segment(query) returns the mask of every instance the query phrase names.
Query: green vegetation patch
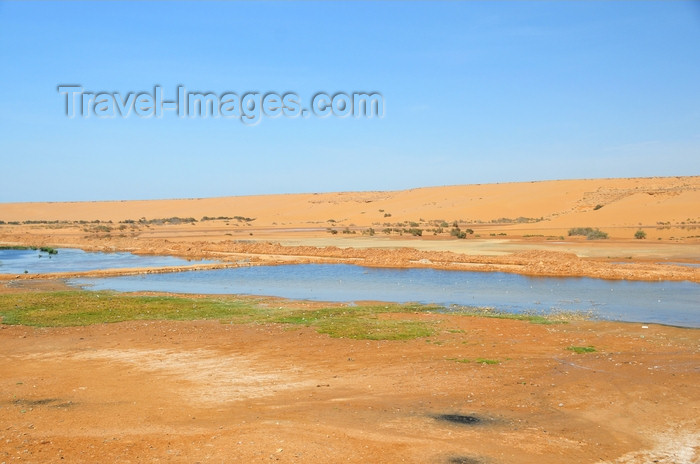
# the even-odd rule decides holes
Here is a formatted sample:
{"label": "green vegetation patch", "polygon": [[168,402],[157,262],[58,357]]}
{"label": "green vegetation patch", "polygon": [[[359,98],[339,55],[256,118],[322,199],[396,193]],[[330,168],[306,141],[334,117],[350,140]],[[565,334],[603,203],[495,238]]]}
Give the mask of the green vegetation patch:
{"label": "green vegetation patch", "polygon": [[591,346],[570,346],[566,349],[572,351],[579,354],[586,353],[596,352],[597,351],[595,347]]}
{"label": "green vegetation patch", "polygon": [[229,299],[207,299],[166,296],[147,296],[127,295],[108,292],[68,291],[59,292],[35,292],[0,295],[0,315],[4,324],[11,324],[44,327],[82,326],[86,325],[134,320],[158,320],[239,319],[248,320],[254,313],[254,305],[249,302]]}
{"label": "green vegetation patch", "polygon": [[382,313],[408,313],[433,311],[440,308],[429,306],[392,304],[394,305],[371,305],[334,307],[311,310],[288,310],[270,317],[269,322],[288,324],[297,324],[316,328],[319,333],[323,333],[335,338],[367,339],[374,340],[405,340],[431,336],[435,332],[432,323],[413,320],[380,318]]}
{"label": "green vegetation patch", "polygon": [[491,307],[452,307],[447,311],[442,311],[450,314],[454,314],[466,316],[494,318],[499,319],[507,319],[525,321],[535,324],[549,325],[556,324],[566,324],[570,320],[585,319],[584,315],[574,312],[561,312],[549,315],[508,313]]}
{"label": "green vegetation patch", "polygon": [[[487,308],[462,308],[447,310],[442,306],[414,304],[379,304],[345,305],[340,304],[318,305],[312,309],[301,307],[295,302],[270,305],[269,299],[261,297],[217,296],[141,295],[102,291],[71,290],[55,292],[35,292],[0,294],[0,320],[5,324],[50,327],[80,326],[138,320],[219,320],[223,322],[238,324],[272,323],[310,327],[321,333],[337,338],[376,340],[405,340],[430,337],[437,333],[436,322],[421,320],[415,316],[424,313],[436,313],[521,320],[539,324],[552,324],[566,322],[556,316],[548,316],[504,313]],[[487,364],[487,360],[475,360]]]}
{"label": "green vegetation patch", "polygon": [[447,360],[465,364],[473,362],[475,363],[489,365],[497,365],[501,363],[499,360],[484,358],[477,358],[473,361],[467,358],[447,358]]}
{"label": "green vegetation patch", "polygon": [[310,310],[283,306],[272,308],[255,298],[223,297],[147,296],[106,292],[77,291],[45,292],[0,295],[0,316],[3,324],[49,327],[79,326],[135,320],[218,320],[234,323],[276,323],[309,326],[324,334],[337,338],[381,340],[404,340],[430,336],[434,333],[433,323],[421,321],[379,317],[383,313],[410,313],[435,311],[438,307],[406,304],[347,306],[336,306]]}

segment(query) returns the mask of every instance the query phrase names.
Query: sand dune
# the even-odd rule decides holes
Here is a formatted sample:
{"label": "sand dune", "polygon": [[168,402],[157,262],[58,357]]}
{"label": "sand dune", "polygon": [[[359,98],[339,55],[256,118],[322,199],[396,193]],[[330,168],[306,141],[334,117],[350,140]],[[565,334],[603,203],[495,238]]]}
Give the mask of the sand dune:
{"label": "sand dune", "polygon": [[700,176],[687,177],[571,180],[435,187],[387,192],[352,192],[251,196],[193,199],[91,202],[0,203],[0,220],[7,221],[90,221],[95,220],[116,222],[143,218],[192,217],[199,220],[203,217],[236,216],[255,218],[254,225],[258,227],[285,226],[308,227],[312,225],[327,226],[335,220],[338,225],[373,226],[404,221],[459,220],[465,223],[489,223],[504,218],[514,221],[536,220],[536,228],[581,226],[608,227],[652,226],[661,223],[700,222]]}

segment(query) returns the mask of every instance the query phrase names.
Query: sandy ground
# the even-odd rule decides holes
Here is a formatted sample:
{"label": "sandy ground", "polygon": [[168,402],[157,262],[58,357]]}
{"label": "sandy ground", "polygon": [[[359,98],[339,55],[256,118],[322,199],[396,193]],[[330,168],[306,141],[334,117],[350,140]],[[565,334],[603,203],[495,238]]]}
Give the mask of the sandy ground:
{"label": "sandy ground", "polygon": [[[309,328],[279,325],[229,325],[216,322],[134,322],[73,328],[41,329],[0,325],[0,462],[384,462],[499,464],[503,463],[692,464],[700,463],[700,331],[654,325],[575,321],[561,325],[535,325],[528,322],[430,314],[391,315],[434,322],[440,334],[412,341],[360,341],[330,338]],[[128,202],[0,204],[0,244],[48,245],[220,258],[226,266],[297,262],[350,262],[373,266],[452,268],[543,275],[582,275],[618,279],[664,279],[700,281],[700,251],[700,177],[588,180],[426,188],[400,192],[370,192]],[[62,289],[61,280],[40,281],[25,275],[2,277],[0,292]],[[567,236],[567,229],[575,227],[600,227],[611,239],[593,242]],[[475,232],[462,241],[449,236],[452,221]],[[413,227],[412,221],[425,231],[421,237],[381,230]],[[194,217],[197,222],[173,224],[152,219]],[[567,346],[596,346],[595,353],[575,354]],[[444,414],[462,416],[468,424],[440,420]],[[451,224],[441,233],[427,232],[443,220]],[[268,304],[315,305],[269,299]],[[642,241],[632,237],[641,227],[648,236]],[[475,362],[479,357],[499,362],[492,365]],[[202,221],[203,216],[225,218]]]}
{"label": "sandy ground", "polygon": [[[228,325],[217,322],[133,322],[75,328],[46,329],[0,326],[0,460],[7,462],[310,462],[627,463],[695,464],[700,458],[699,331],[651,325],[577,322],[549,327],[518,321],[439,315],[392,316],[433,321],[440,327],[439,336],[411,341],[363,341],[332,339],[311,329],[276,325]],[[440,414],[474,416],[479,422],[463,424],[440,420]],[[596,353],[577,354],[565,349],[572,345],[597,347]],[[500,361],[495,365],[476,363],[478,357]]]}

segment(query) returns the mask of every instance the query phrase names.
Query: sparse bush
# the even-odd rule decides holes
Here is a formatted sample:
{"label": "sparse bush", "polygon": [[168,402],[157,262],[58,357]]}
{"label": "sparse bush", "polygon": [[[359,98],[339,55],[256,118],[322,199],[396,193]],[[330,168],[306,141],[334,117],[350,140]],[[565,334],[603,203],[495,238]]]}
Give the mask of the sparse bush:
{"label": "sparse bush", "polygon": [[467,234],[465,233],[467,232],[462,231],[457,227],[456,227],[451,230],[450,235],[460,239],[465,239]]}
{"label": "sparse bush", "polygon": [[643,230],[639,229],[641,230],[636,231],[634,237],[637,239],[644,239],[646,238],[646,234]]}
{"label": "sparse bush", "polygon": [[597,210],[598,210],[602,208],[604,206],[600,204],[598,204],[592,209]]}
{"label": "sparse bush", "polygon": [[230,220],[234,218],[224,216],[214,217],[202,216],[201,221],[223,220]]}
{"label": "sparse bush", "polygon": [[585,236],[588,240],[603,239],[608,239],[608,234],[602,231],[597,228],[594,229],[590,227],[576,227],[578,228],[573,228],[568,231],[568,236]]}

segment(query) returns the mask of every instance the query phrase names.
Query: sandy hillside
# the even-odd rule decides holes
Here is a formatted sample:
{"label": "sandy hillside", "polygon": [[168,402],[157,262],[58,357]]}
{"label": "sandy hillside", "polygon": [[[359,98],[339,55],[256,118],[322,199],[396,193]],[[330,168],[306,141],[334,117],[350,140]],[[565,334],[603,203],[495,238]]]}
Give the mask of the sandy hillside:
{"label": "sandy hillside", "polygon": [[353,192],[252,196],[177,200],[0,204],[0,220],[11,221],[99,220],[116,222],[144,218],[192,217],[199,220],[203,217],[239,217],[255,218],[255,226],[328,226],[331,219],[342,225],[370,226],[400,221],[457,220],[467,223],[478,223],[530,221],[539,228],[584,226],[605,227],[654,226],[661,222],[675,224],[700,221],[700,176],[688,177],[572,180],[434,187],[388,192]]}

